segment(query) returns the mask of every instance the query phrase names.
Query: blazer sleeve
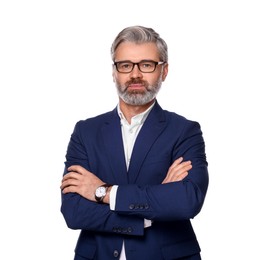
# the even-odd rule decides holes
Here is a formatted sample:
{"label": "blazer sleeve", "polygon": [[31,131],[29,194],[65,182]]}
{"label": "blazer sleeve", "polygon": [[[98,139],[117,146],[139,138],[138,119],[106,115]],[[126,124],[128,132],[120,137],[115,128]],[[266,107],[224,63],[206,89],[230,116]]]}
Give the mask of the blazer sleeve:
{"label": "blazer sleeve", "polygon": [[[189,171],[189,175],[184,180],[167,184],[149,185],[120,185],[117,192],[116,204],[115,211],[120,214],[140,217],[156,221],[166,221],[183,220],[193,218],[199,213],[204,202],[209,182],[207,165],[205,150],[205,146],[200,125],[196,122],[188,121],[184,130],[181,134],[173,148],[173,158],[175,159],[181,156],[186,160],[191,160],[193,168]],[[149,172],[145,172],[144,174],[149,174]]]}
{"label": "blazer sleeve", "polygon": [[[69,193],[67,194],[61,194],[62,200],[61,207],[61,211],[68,227],[74,229],[90,230],[104,232],[119,233],[131,235],[143,235],[144,231],[144,219],[136,216],[129,217],[125,215],[118,214],[117,212],[111,211],[109,205],[96,203],[88,200],[76,193]],[[64,173],[65,175],[67,172],[67,168],[72,165],[80,165],[86,169],[91,170],[83,140],[81,138],[81,134],[80,123],[77,123],[69,141],[66,157]]]}

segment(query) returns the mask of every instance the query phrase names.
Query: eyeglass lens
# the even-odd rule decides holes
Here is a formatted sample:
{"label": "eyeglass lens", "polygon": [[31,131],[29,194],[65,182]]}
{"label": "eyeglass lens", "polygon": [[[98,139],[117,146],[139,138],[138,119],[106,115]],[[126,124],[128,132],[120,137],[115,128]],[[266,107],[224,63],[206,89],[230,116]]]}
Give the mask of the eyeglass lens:
{"label": "eyeglass lens", "polygon": [[128,73],[132,71],[135,65],[137,65],[139,70],[142,72],[152,72],[155,70],[156,66],[159,63],[152,61],[142,61],[138,63],[129,62],[125,61],[127,62],[116,62],[117,69],[119,72]]}

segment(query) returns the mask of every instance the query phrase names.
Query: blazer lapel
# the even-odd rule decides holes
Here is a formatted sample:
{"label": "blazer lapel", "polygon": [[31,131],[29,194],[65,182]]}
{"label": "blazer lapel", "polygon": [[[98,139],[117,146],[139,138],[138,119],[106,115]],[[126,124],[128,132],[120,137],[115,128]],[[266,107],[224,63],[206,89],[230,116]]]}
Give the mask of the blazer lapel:
{"label": "blazer lapel", "polygon": [[132,154],[129,168],[128,173],[128,177],[129,183],[135,183],[145,158],[151,147],[160,134],[166,127],[166,120],[163,111],[157,102],[154,107],[150,112],[141,129],[135,142]]}
{"label": "blazer lapel", "polygon": [[110,114],[106,121],[104,126],[102,129],[102,136],[104,144],[108,159],[108,162],[111,167],[112,171],[113,177],[116,181],[115,185],[116,184],[124,184],[128,183],[127,175],[127,171],[124,153],[124,149],[123,145],[121,129],[120,123],[120,119],[115,108]]}

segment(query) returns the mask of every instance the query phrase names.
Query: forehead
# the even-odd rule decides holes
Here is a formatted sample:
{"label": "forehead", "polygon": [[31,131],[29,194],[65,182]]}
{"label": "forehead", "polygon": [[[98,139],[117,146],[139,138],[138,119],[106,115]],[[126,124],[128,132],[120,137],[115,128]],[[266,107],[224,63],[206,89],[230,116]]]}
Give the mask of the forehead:
{"label": "forehead", "polygon": [[118,61],[125,60],[129,60],[135,62],[137,62],[141,60],[155,60],[155,61],[159,60],[159,55],[157,47],[155,43],[146,43],[138,44],[130,42],[124,42],[120,44],[116,50],[115,60]]}

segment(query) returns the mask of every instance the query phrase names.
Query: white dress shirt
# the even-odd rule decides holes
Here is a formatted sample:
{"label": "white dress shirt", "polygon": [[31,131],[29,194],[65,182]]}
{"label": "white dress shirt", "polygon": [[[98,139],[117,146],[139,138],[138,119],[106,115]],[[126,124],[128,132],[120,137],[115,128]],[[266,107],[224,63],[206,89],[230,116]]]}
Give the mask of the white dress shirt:
{"label": "white dress shirt", "polygon": [[[119,104],[117,108],[120,118],[122,133],[123,143],[127,169],[129,168],[129,167],[131,156],[135,141],[142,126],[148,115],[155,103],[152,104],[147,110],[131,118],[131,124],[127,121],[120,109]],[[115,209],[116,195],[118,189],[118,185],[114,185],[111,190],[110,193],[110,209],[113,210]],[[120,254],[120,260],[126,260],[125,250],[123,242],[122,249],[122,250]],[[148,227],[151,226],[151,221],[149,220],[144,219],[144,227]]]}

